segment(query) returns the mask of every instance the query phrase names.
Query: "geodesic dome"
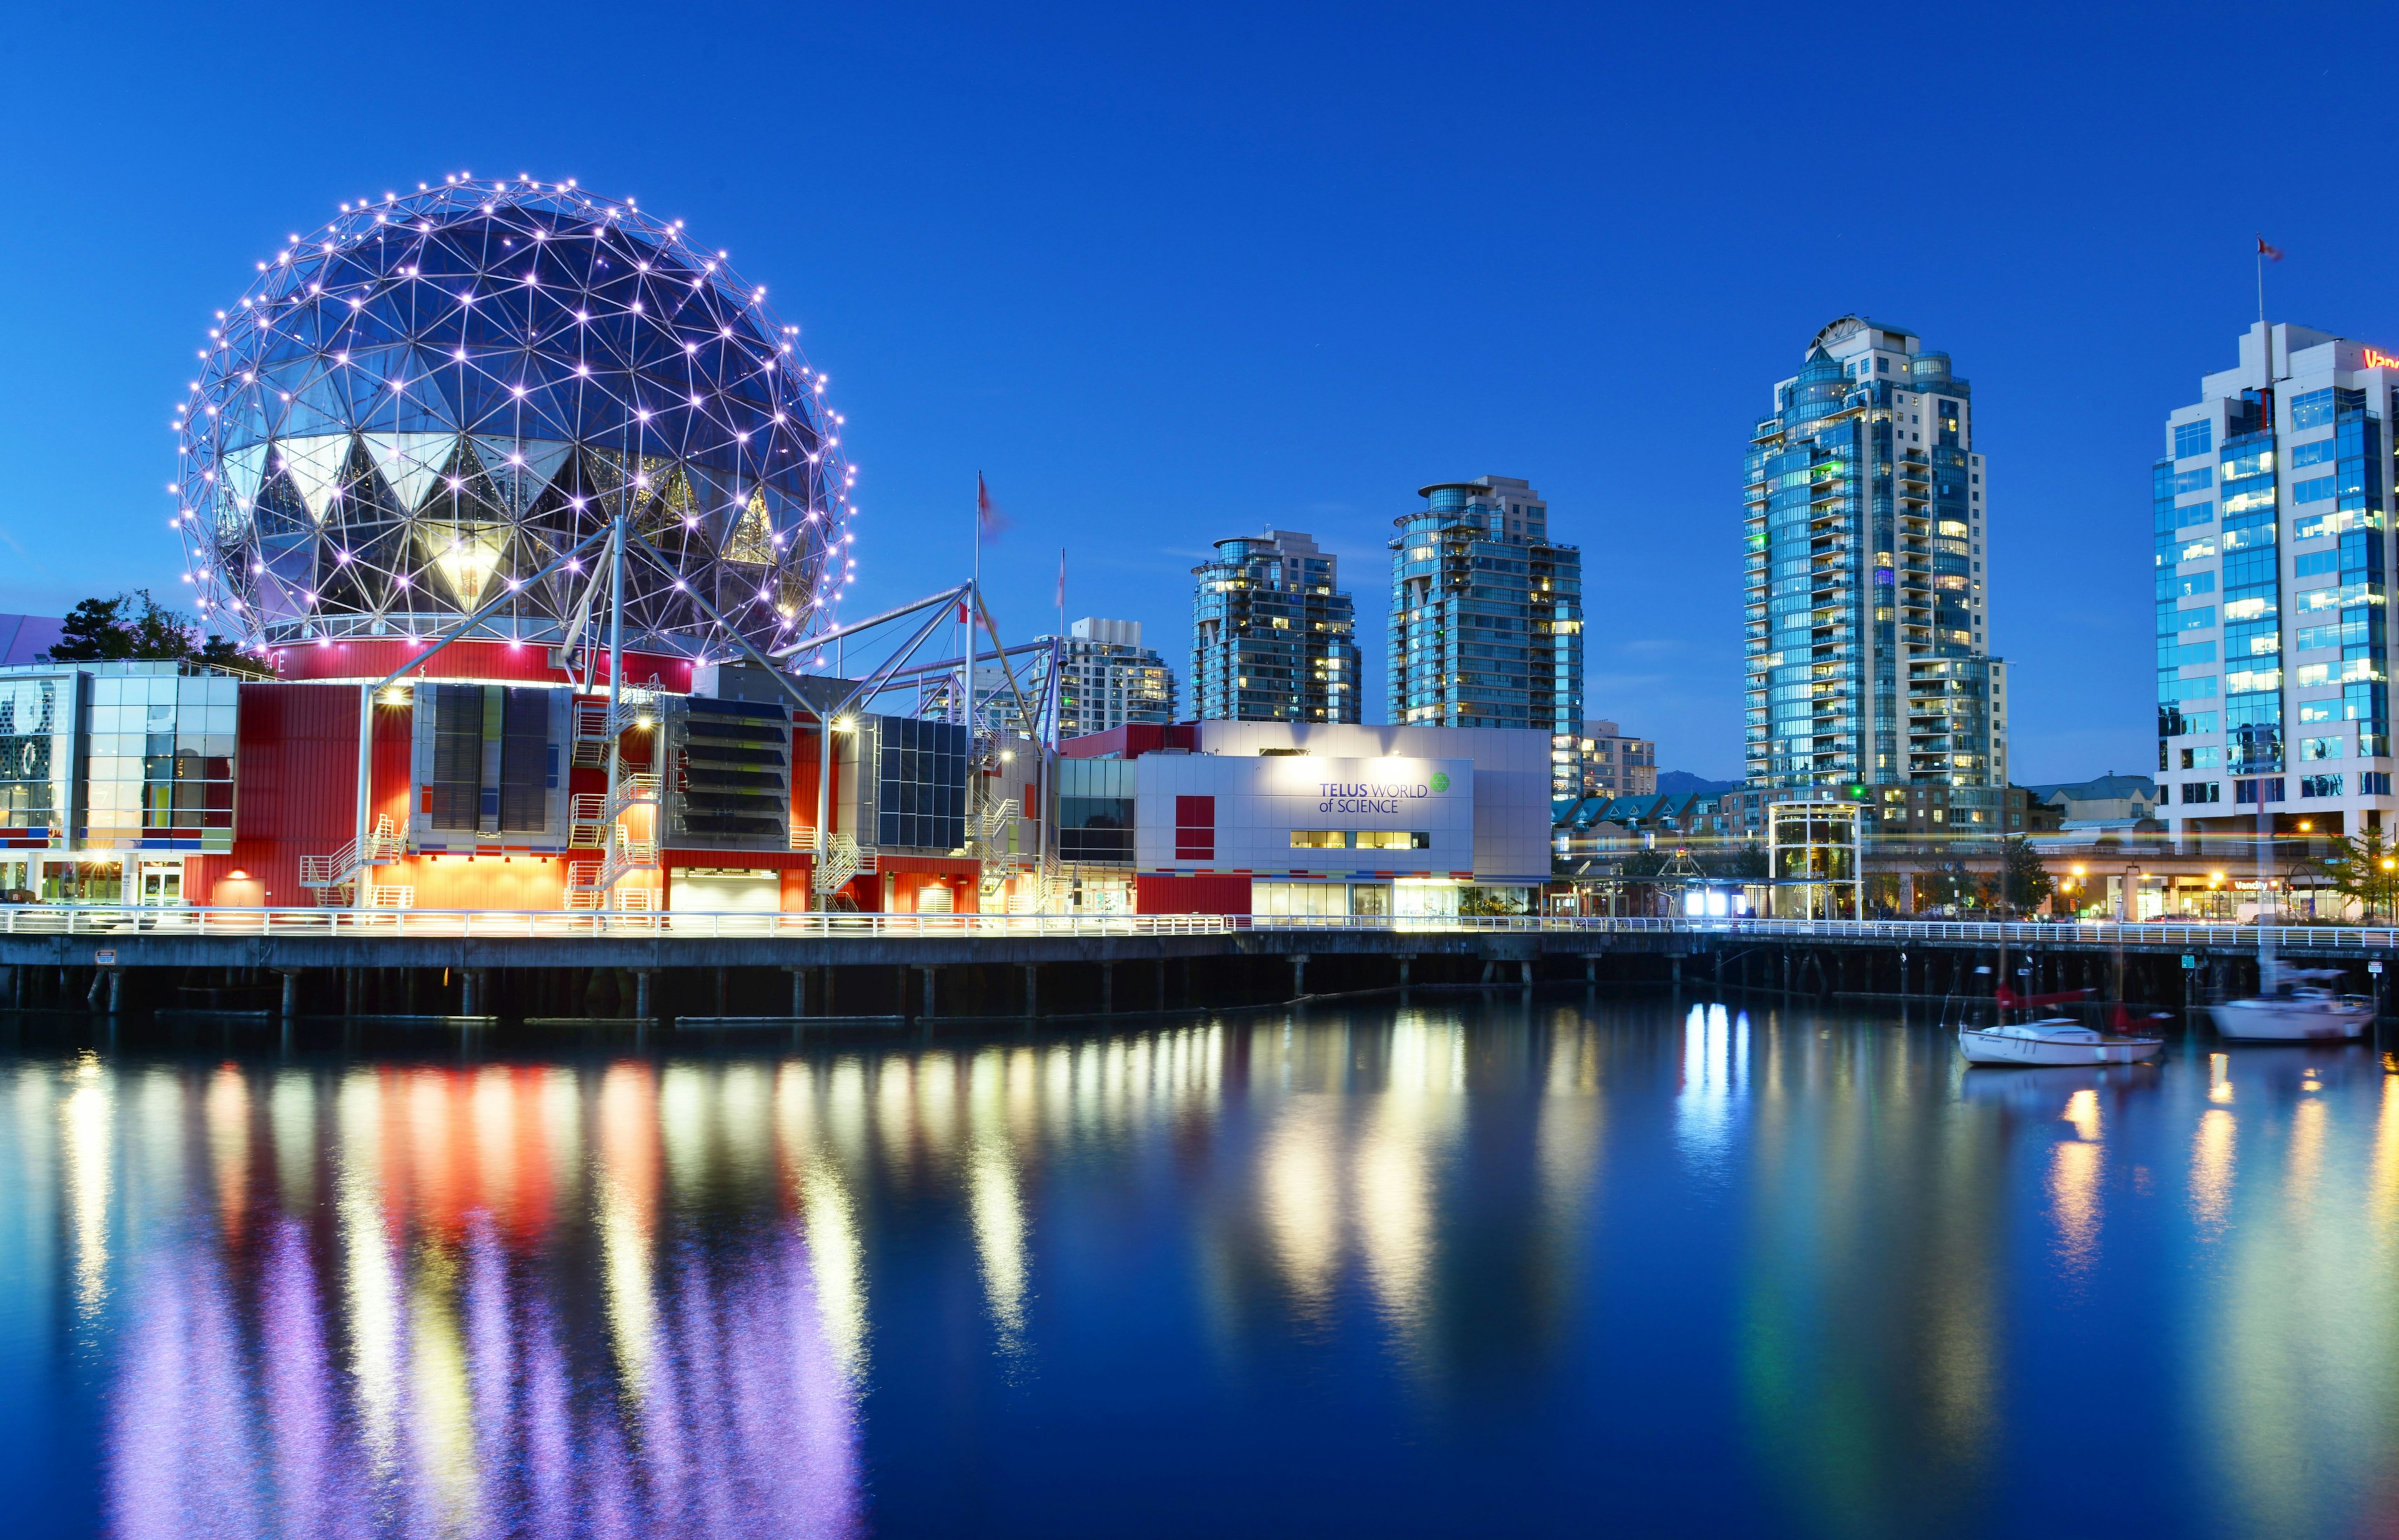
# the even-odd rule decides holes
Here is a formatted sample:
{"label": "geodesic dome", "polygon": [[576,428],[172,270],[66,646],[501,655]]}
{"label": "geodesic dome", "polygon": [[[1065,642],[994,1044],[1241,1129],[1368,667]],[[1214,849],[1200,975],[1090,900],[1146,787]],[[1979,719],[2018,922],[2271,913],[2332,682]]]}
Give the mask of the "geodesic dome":
{"label": "geodesic dome", "polygon": [[757,645],[794,637],[846,580],[851,470],[839,453],[840,420],[765,295],[671,223],[562,183],[456,180],[437,188],[345,206],[335,222],[280,249],[236,306],[220,314],[176,428],[182,440],[177,516],[203,615],[260,642],[424,633],[503,596],[490,629],[523,641],[558,642],[605,614],[604,546],[546,579],[537,571],[625,509],[630,526],[665,557],[626,562],[626,638],[697,651],[709,623],[692,598],[703,597]]}

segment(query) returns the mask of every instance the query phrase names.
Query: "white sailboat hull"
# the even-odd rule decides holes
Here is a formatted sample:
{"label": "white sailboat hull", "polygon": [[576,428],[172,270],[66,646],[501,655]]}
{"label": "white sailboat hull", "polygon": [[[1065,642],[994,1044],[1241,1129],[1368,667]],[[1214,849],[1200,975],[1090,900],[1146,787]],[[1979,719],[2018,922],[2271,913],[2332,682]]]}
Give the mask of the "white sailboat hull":
{"label": "white sailboat hull", "polygon": [[2275,1042],[2346,1041],[2357,1039],[2375,1017],[2375,1004],[2369,999],[2340,997],[2313,999],[2292,997],[2257,997],[2217,1004],[2211,1007],[2219,1036],[2237,1041]]}
{"label": "white sailboat hull", "polygon": [[2164,1046],[2162,1038],[2103,1034],[2066,1022],[2042,1022],[1985,1029],[1959,1028],[1959,1050],[1971,1064],[2002,1066],[2065,1066],[2136,1062],[2156,1056]]}

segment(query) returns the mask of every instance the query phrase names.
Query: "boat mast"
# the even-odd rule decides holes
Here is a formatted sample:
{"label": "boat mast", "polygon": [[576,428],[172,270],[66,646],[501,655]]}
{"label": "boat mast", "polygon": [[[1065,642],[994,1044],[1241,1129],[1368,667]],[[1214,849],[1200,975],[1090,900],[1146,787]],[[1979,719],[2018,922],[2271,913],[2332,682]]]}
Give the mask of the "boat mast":
{"label": "boat mast", "polygon": [[[2284,736],[2278,727],[2274,735],[2275,752],[2270,760],[2262,751],[2265,735],[2254,724],[2248,728],[2245,758],[2251,766],[2257,816],[2257,922],[2259,929],[2259,993],[2272,993],[2277,968],[2273,928],[2268,923],[2267,906],[2270,893],[2271,821],[2267,774],[2269,767],[2281,768]],[[2260,345],[2264,389],[2260,393],[2269,430],[2272,430],[2276,376],[2273,336],[2265,311],[2262,277],[2265,245],[2261,235],[2257,261]],[[2275,453],[2276,488],[2284,483],[2284,456]],[[2278,490],[2276,518],[2282,517]]]}

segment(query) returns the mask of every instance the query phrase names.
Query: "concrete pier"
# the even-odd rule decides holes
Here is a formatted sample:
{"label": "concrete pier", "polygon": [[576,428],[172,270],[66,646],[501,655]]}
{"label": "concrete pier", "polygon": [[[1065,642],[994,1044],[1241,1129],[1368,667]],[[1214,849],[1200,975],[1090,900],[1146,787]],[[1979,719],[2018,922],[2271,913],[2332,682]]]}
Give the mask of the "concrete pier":
{"label": "concrete pier", "polygon": [[[291,927],[258,923],[244,930],[215,912],[149,912],[116,925],[31,907],[0,914],[0,997],[20,1007],[102,1012],[177,1006],[302,1016],[430,1011],[475,1016],[804,1018],[848,1015],[955,1020],[1099,1015],[1123,1010],[1255,1006],[1295,998],[1445,985],[1674,984],[1821,999],[1837,995],[1934,997],[1986,993],[2000,947],[2040,989],[2097,987],[2113,996],[2179,1006],[2210,992],[2254,988],[2257,931],[2237,926],[1586,920],[1255,924],[1246,917],[1118,916],[1091,919],[962,916],[945,925],[867,916],[853,928],[735,929],[729,916],[617,916],[576,933],[554,916],[451,916],[456,935],[420,916],[368,927],[299,911]],[[2372,964],[2399,964],[2399,930],[2295,925],[2276,934],[2284,958],[2345,971],[2347,989],[2376,992]]]}

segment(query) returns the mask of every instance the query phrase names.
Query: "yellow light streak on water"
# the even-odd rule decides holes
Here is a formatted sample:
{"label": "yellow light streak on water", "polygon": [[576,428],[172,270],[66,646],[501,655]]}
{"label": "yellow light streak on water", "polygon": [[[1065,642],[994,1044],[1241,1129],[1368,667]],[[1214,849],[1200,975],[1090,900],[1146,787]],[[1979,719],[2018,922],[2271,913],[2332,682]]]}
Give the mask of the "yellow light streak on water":
{"label": "yellow light streak on water", "polygon": [[1463,1076],[1463,1034],[1455,1027],[1430,1027],[1421,1018],[1404,1014],[1391,1034],[1389,1082],[1369,1114],[1351,1164],[1359,1235],[1366,1273],[1381,1312],[1408,1358],[1418,1358],[1430,1311],[1428,1288],[1435,1262],[1434,1199],[1435,1167],[1446,1156]]}
{"label": "yellow light streak on water", "polygon": [[516,1095],[510,1070],[500,1066],[486,1066],[473,1074],[469,1094],[469,1126],[472,1133],[477,1190],[481,1202],[497,1216],[513,1214],[521,1174],[518,1162]]}
{"label": "yellow light streak on water", "polygon": [[[868,1371],[868,1320],[864,1258],[854,1205],[838,1157],[820,1133],[812,1075],[799,1064],[785,1064],[775,1085],[776,1115],[784,1155],[785,1180],[793,1184],[809,1252],[818,1314],[839,1367],[853,1387],[863,1387]],[[832,1076],[827,1095],[846,1083],[855,1095],[857,1079]]]}
{"label": "yellow light streak on water", "polygon": [[338,1129],[336,1210],[344,1258],[346,1304],[352,1325],[352,1371],[357,1390],[361,1439],[375,1478],[386,1480],[396,1466],[401,1344],[400,1280],[383,1207],[382,1085],[374,1072],[360,1068],[345,1076],[335,1101]]}
{"label": "yellow light streak on water", "polygon": [[911,1111],[915,1094],[913,1084],[915,1067],[907,1059],[892,1058],[882,1060],[876,1067],[873,1119],[887,1165],[895,1172],[905,1172],[911,1165],[914,1146]]}
{"label": "yellow light streak on water", "polygon": [[2399,1077],[2386,1074],[2381,1077],[2380,1101],[2375,1134],[2370,1193],[2370,1216],[2377,1229],[2377,1238],[2387,1248],[2395,1237],[2391,1234],[2394,1222],[2399,1220]]}
{"label": "yellow light streak on water", "polygon": [[305,1071],[288,1068],[276,1074],[268,1097],[268,1113],[280,1200],[287,1212],[305,1212],[314,1206],[316,1194],[318,1137],[316,1126],[317,1094],[314,1078]]}
{"label": "yellow light streak on water", "polygon": [[1270,1250],[1286,1287],[1304,1316],[1321,1318],[1331,1302],[1340,1256],[1341,1232],[1336,1156],[1340,1102],[1327,1095],[1303,1094],[1288,1098],[1275,1116],[1259,1165],[1261,1210]]}
{"label": "yellow light streak on water", "polygon": [[2235,1176],[2236,1118],[2232,1113],[2221,1107],[2211,1107],[2202,1113],[2193,1136],[2190,1182],[2191,1210],[2204,1238],[2213,1240],[2220,1236],[2228,1220]]}
{"label": "yellow light streak on water", "polygon": [[1006,1061],[1000,1049],[987,1049],[976,1055],[970,1068],[969,1102],[969,1205],[987,1304],[996,1330],[998,1352],[1011,1359],[1021,1359],[1024,1352],[1024,1302],[1028,1288],[1028,1221],[1024,1211],[1014,1147],[1007,1128]]}
{"label": "yellow light streak on water", "polygon": [[2069,1097],[2060,1119],[2073,1125],[2079,1139],[2088,1141],[2097,1141],[2101,1136],[2099,1101],[2096,1089],[2087,1087],[2074,1091]]}
{"label": "yellow light streak on water", "polygon": [[2053,1148],[2048,1184],[2053,1222],[2057,1230],[2059,1257],[2069,1272],[2084,1272],[2095,1262],[2101,1227],[2102,1207],[2099,1185],[2103,1166],[2103,1152],[2099,1143],[2078,1141],[2057,1142]]}
{"label": "yellow light streak on water", "polygon": [[482,1533],[481,1477],[476,1452],[476,1417],[458,1313],[458,1279],[455,1255],[429,1243],[418,1251],[408,1304],[408,1376],[410,1387],[410,1446],[415,1466],[433,1500],[440,1535],[468,1535]]}
{"label": "yellow light streak on water", "polygon": [[598,1134],[601,1168],[596,1186],[596,1212],[612,1345],[630,1404],[641,1405],[648,1393],[657,1322],[652,1255],[657,1174],[655,1142],[661,1100],[648,1066],[620,1064],[607,1071],[601,1087]]}
{"label": "yellow light streak on water", "polygon": [[112,1097],[98,1058],[88,1051],[80,1056],[70,1076],[73,1087],[60,1104],[61,1162],[74,1236],[74,1292],[78,1321],[85,1329],[96,1328],[108,1289],[110,1205],[112,1195]]}
{"label": "yellow light streak on water", "polygon": [[212,1076],[205,1101],[205,1118],[221,1220],[228,1237],[239,1237],[244,1228],[250,1160],[250,1100],[246,1079],[232,1065],[224,1065]]}

